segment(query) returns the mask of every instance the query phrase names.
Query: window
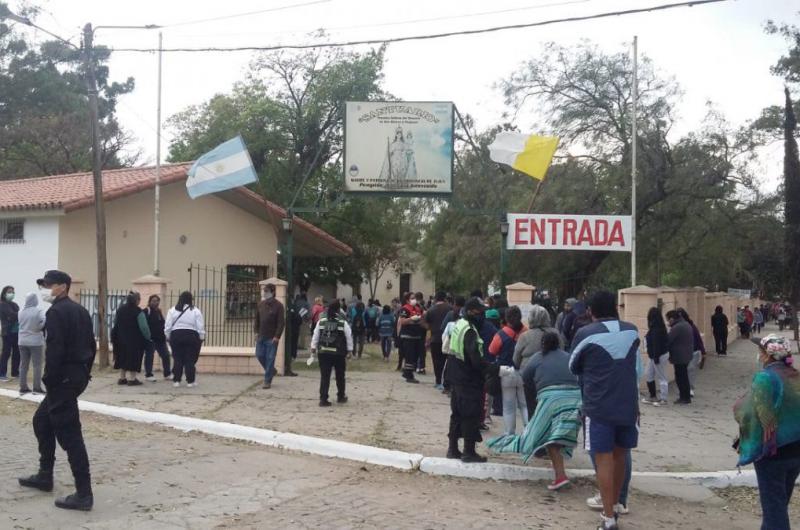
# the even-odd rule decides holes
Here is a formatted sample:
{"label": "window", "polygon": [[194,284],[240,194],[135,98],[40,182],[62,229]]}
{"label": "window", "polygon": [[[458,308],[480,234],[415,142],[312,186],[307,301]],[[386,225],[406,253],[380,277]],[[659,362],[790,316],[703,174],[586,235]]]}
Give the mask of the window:
{"label": "window", "polygon": [[226,270],[226,313],[228,319],[250,319],[254,318],[261,296],[259,282],[269,277],[270,270],[269,266],[247,265],[227,265]]}
{"label": "window", "polygon": [[17,244],[25,242],[24,235],[24,219],[0,219],[0,243],[5,244]]}

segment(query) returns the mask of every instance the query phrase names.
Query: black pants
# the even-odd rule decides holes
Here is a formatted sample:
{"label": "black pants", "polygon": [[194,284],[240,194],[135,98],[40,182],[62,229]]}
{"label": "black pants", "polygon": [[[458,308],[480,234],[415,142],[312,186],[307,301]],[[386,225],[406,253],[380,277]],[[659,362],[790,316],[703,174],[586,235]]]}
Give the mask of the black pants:
{"label": "black pants", "polygon": [[435,378],[435,384],[442,384],[443,378],[443,374],[445,363],[445,357],[442,351],[442,343],[438,343],[432,342],[430,346]]}
{"label": "black pants", "polygon": [[302,321],[298,323],[293,323],[291,326],[290,348],[291,358],[296,360],[298,351],[299,343],[299,338],[301,326]]}
{"label": "black pants", "polygon": [[7,373],[9,357],[11,361],[11,377],[19,377],[20,353],[18,342],[18,333],[9,333],[2,336],[2,352],[0,355],[0,377],[5,377],[8,373]]}
{"label": "black pants", "polygon": [[174,364],[173,371],[173,382],[180,382],[185,369],[187,383],[194,383],[196,376],[196,364],[199,358],[200,349],[202,344],[196,331],[190,330],[176,330],[171,333],[170,344],[172,347]]}
{"label": "black pants", "polygon": [[425,370],[426,366],[427,350],[425,343],[425,339],[421,339],[422,347],[418,353],[417,364],[417,369]]}
{"label": "black pants", "polygon": [[451,441],[462,438],[467,442],[477,442],[482,441],[479,427],[482,410],[482,392],[481,388],[462,385],[453,385],[451,391],[451,413],[448,436]]}
{"label": "black pants", "polygon": [[524,384],[523,388],[526,401],[526,407],[528,412],[528,416],[531,420],[533,418],[538,403],[536,389]]}
{"label": "black pants", "polygon": [[691,401],[690,388],[690,384],[688,372],[688,364],[675,364],[674,367],[676,387],[678,387],[680,400]]}
{"label": "black pants", "polygon": [[403,376],[407,378],[412,378],[417,365],[420,355],[424,354],[424,340],[421,338],[401,338],[400,348],[403,362]]}
{"label": "black pants", "polygon": [[161,359],[164,378],[171,376],[171,364],[170,353],[166,341],[163,341],[152,341],[147,343],[145,347],[144,357],[145,375],[147,377],[153,376],[154,360],[154,353],[157,351]]}
{"label": "black pants", "polygon": [[366,332],[363,330],[358,332],[353,333],[354,349],[353,354],[357,356],[358,358],[362,357],[363,353],[364,346],[366,338]]}
{"label": "black pants", "polygon": [[727,343],[728,333],[727,328],[723,330],[715,330],[713,333],[715,341],[715,352],[722,354],[727,354]]}
{"label": "black pants", "polygon": [[345,378],[346,364],[346,359],[344,355],[329,353],[318,353],[321,376],[320,383],[320,401],[327,401],[329,397],[329,392],[331,373],[335,369],[335,374],[337,390],[337,398],[344,398],[346,395],[345,391],[346,382]]}
{"label": "black pants", "polygon": [[46,473],[52,474],[55,460],[56,441],[67,454],[72,472],[79,490],[83,486],[88,487],[90,474],[89,460],[82,434],[77,400],[88,384],[88,374],[85,367],[72,365],[65,370],[64,380],[56,385],[47,385],[47,393],[34,414],[32,422],[38,445],[40,456],[40,470]]}

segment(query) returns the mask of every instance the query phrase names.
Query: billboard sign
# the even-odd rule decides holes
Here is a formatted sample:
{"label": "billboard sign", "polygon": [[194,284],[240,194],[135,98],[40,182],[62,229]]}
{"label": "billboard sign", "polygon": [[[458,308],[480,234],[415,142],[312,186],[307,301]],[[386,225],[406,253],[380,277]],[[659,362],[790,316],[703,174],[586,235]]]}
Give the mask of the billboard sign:
{"label": "billboard sign", "polygon": [[630,216],[611,216],[539,214],[508,214],[509,232],[507,239],[507,248],[518,250],[579,250],[602,251],[631,251],[632,220]]}
{"label": "billboard sign", "polygon": [[381,193],[395,195],[447,195],[452,194],[454,150],[453,140],[454,120],[454,107],[452,102],[346,102],[345,121],[344,166],[345,193]]}

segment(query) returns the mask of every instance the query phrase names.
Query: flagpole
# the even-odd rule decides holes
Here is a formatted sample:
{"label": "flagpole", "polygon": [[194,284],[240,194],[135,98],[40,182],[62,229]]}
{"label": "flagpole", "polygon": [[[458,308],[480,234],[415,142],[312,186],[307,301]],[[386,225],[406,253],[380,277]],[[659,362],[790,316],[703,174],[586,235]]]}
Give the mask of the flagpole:
{"label": "flagpole", "polygon": [[159,31],[158,40],[158,64],[157,87],[157,127],[156,164],[155,187],[154,222],[154,276],[160,276],[160,255],[159,251],[160,235],[160,188],[161,166],[161,116],[162,94],[162,33]]}
{"label": "flagpole", "polygon": [[637,142],[638,138],[637,123],[638,79],[638,36],[634,36],[633,43],[633,75],[632,98],[633,107],[632,112],[632,116],[631,183],[631,220],[632,224],[631,233],[631,286],[637,285],[636,264],[636,221],[637,217],[636,206],[637,151]]}

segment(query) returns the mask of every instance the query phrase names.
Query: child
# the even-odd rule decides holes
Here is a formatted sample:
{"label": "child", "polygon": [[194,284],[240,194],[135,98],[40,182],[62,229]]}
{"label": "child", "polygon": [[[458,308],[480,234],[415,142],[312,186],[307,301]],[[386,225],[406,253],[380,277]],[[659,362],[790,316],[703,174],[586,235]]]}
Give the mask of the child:
{"label": "child", "polygon": [[378,320],[377,325],[381,343],[381,347],[383,355],[384,361],[388,362],[391,353],[396,320],[389,306],[385,305],[382,310],[382,313]]}

